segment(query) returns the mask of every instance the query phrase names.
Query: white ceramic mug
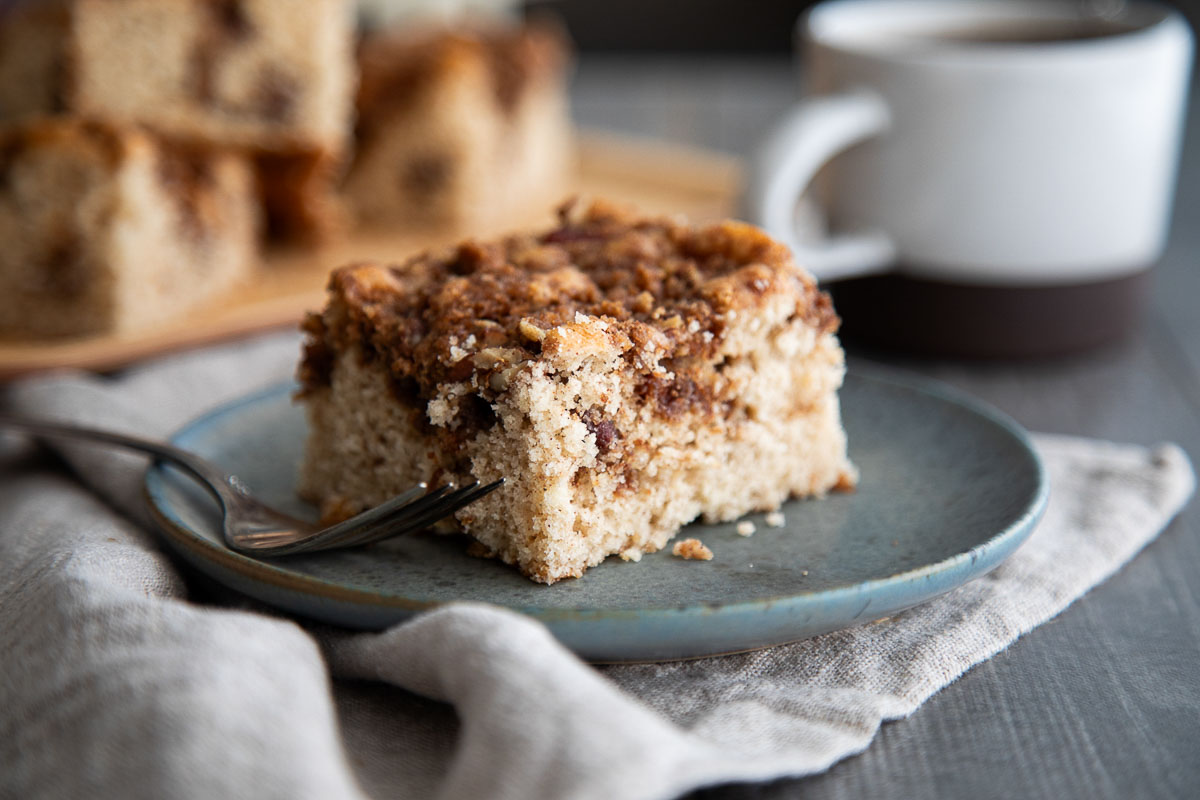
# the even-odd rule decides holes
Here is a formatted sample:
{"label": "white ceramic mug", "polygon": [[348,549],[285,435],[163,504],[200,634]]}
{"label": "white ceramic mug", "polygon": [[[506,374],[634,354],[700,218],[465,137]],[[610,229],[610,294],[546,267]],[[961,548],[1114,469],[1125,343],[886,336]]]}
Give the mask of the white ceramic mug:
{"label": "white ceramic mug", "polygon": [[[770,134],[750,165],[743,213],[794,248],[798,261],[824,281],[888,271],[923,280],[982,287],[1064,286],[1106,281],[1146,270],[1159,258],[1165,244],[1179,152],[1193,44],[1190,28],[1177,12],[1153,3],[1129,2],[1111,16],[1087,15],[1085,3],[1018,0],[833,0],[814,7],[797,24],[797,45],[804,57],[805,97]],[[814,242],[797,235],[796,203],[811,187],[837,234]]]}

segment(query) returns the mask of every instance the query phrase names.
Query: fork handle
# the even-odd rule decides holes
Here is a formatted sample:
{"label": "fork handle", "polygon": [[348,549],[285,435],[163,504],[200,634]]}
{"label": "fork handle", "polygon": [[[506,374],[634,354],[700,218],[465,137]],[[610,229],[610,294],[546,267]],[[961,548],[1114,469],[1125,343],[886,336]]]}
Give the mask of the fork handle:
{"label": "fork handle", "polygon": [[238,488],[235,480],[211,463],[193,454],[162,442],[131,435],[71,424],[19,417],[0,413],[0,429],[16,430],[32,434],[39,437],[64,438],[117,446],[146,453],[159,460],[169,462],[198,479],[219,502],[225,501],[217,486]]}

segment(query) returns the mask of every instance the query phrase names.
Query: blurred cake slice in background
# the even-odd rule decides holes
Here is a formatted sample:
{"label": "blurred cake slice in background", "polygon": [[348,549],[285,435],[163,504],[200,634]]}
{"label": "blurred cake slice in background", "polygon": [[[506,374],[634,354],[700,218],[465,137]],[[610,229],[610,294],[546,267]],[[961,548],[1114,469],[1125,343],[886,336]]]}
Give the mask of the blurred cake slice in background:
{"label": "blurred cake slice in background", "polygon": [[233,288],[250,270],[256,258],[258,212],[251,164],[241,155],[168,145],[135,128],[60,116],[0,126],[0,280],[0,335],[64,336],[128,331],[164,321]]}
{"label": "blurred cake slice in background", "polygon": [[571,165],[571,132],[566,93],[567,43],[560,31],[545,25],[492,25],[471,31],[405,26],[370,35],[359,48],[360,82],[357,101],[356,154],[345,187],[353,211],[365,225],[436,225],[477,230],[517,219],[523,209],[543,207],[563,194]]}
{"label": "blurred cake slice in background", "polygon": [[317,239],[336,225],[335,187],[349,154],[355,74],[353,59],[354,5],[346,0],[191,0],[50,0],[24,3],[6,17],[0,36],[0,118],[10,119],[33,112],[78,114],[140,124],[172,139],[209,146],[241,148],[256,155],[263,162],[264,197],[271,226],[286,235]]}
{"label": "blurred cake slice in background", "polygon": [[231,145],[239,144],[272,152],[296,151],[342,153],[347,144],[353,86],[351,9],[344,0],[305,0],[301,8],[291,0],[75,0],[70,97],[77,110],[139,121],[172,135]]}

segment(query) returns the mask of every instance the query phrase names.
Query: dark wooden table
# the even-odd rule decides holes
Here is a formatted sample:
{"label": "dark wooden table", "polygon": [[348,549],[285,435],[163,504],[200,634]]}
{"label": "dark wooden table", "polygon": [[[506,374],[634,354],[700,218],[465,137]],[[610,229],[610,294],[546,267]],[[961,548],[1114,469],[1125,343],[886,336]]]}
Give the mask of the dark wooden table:
{"label": "dark wooden table", "polygon": [[[1200,797],[1200,504],[1193,502],[1163,535],[1120,572],[1060,615],[936,695],[909,719],[886,724],[867,751],[818,776],[763,785],[722,787],[698,792],[697,797],[744,798],[967,798],[1006,797],[1055,798]],[[903,358],[881,352],[851,352],[851,357],[885,361],[948,382],[996,405],[1031,430],[1075,434],[1145,444],[1172,440],[1200,459],[1200,93],[1194,89],[1169,250],[1155,270],[1151,301],[1139,327],[1126,341],[1083,355],[1044,361],[979,363]],[[648,135],[744,155],[795,97],[794,68],[783,59],[585,57],[580,63],[573,91],[576,118],[585,125]]]}

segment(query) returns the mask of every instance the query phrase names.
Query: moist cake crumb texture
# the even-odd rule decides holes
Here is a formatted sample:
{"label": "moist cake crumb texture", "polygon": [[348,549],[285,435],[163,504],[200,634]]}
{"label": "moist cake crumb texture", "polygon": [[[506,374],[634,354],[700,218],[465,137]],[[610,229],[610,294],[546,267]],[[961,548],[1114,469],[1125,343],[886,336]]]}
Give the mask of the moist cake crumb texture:
{"label": "moist cake crumb texture", "polygon": [[713,556],[712,550],[705,545],[700,540],[693,538],[688,538],[676,542],[673,547],[672,552],[675,556],[690,560],[712,560]]}
{"label": "moist cake crumb texture", "polygon": [[400,265],[355,264],[332,273],[327,308],[306,320],[307,341],[299,372],[310,428],[301,490],[330,516],[373,506],[418,481],[507,480],[505,487],[457,514],[457,524],[496,556],[544,584],[576,576],[613,553],[631,561],[661,548],[691,520],[730,521],[752,511],[773,511],[791,496],[816,496],[855,484],[836,398],[845,371],[831,303],[784,247],[750,225],[729,221],[696,226],[677,219],[643,218],[604,202],[565,205],[556,228],[424,254]]}

